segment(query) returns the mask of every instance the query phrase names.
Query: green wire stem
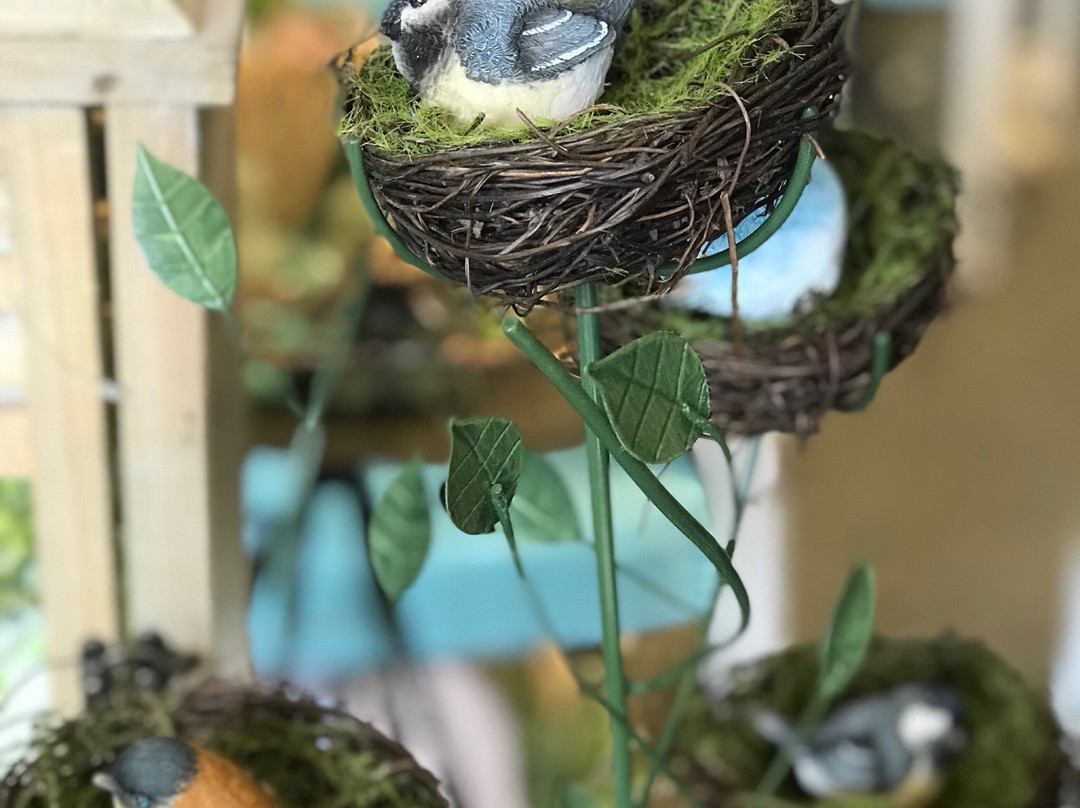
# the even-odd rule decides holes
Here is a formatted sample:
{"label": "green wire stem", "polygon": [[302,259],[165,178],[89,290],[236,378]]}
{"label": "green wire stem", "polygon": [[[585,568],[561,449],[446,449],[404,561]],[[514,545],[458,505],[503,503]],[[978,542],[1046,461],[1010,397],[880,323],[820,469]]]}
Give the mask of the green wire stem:
{"label": "green wire stem", "polygon": [[408,249],[397,233],[390,225],[372,193],[369,178],[364,163],[362,145],[357,141],[345,141],[344,146],[347,159],[354,182],[363,205],[371,220],[377,233],[387,239],[397,255],[404,261],[428,274],[441,280],[446,279],[428,264],[417,257]]}
{"label": "green wire stem", "polygon": [[[790,216],[809,182],[817,152],[812,142],[804,138],[800,146],[794,170],[779,201],[764,222],[745,238],[737,243],[735,253],[742,259],[756,250],[775,234]],[[386,238],[401,259],[435,277],[445,279],[433,268],[410,251],[390,224],[374,198],[364,163],[362,145],[357,141],[346,141],[344,147],[352,175],[362,202],[378,233]],[[690,269],[691,275],[730,265],[733,253],[730,247],[715,255],[699,258]],[[660,278],[670,277],[677,270],[677,264],[671,263],[657,271]],[[809,109],[803,115],[812,115],[813,111]]]}
{"label": "green wire stem", "polygon": [[836,405],[838,410],[849,413],[862,412],[870,405],[876,396],[884,375],[888,372],[892,356],[892,337],[890,332],[876,332],[873,341],[873,352],[871,364],[871,377],[869,385],[858,401],[845,405]]}
{"label": "green wire stem", "polygon": [[[610,457],[599,439],[586,424],[586,447],[592,508],[594,543],[599,588],[606,698],[616,712],[611,721],[615,805],[619,808],[631,808],[631,761],[626,702],[626,681],[621,654],[614,539],[610,482]],[[603,356],[597,314],[589,312],[599,303],[596,284],[586,284],[578,288],[577,305],[582,311],[577,315],[580,361],[583,370]],[[598,400],[599,392],[587,371],[582,371],[582,385],[584,392],[594,401]]]}
{"label": "green wire stem", "polygon": [[[735,252],[741,260],[759,248],[775,234],[791,215],[809,182],[817,153],[813,143],[805,137],[801,142],[794,170],[785,187],[784,193],[768,217],[749,235],[736,243]],[[732,261],[732,251],[730,247],[714,255],[699,258],[689,270],[689,274],[696,274],[713,270],[730,265]],[[662,268],[659,273],[662,278],[670,277],[676,270],[678,265],[673,263]]]}
{"label": "green wire stem", "polygon": [[720,576],[732,589],[740,608],[740,632],[747,626],[750,615],[750,605],[748,593],[729,556],[706,528],[663,486],[649,467],[631,454],[622,445],[603,411],[559,361],[529,330],[520,319],[510,316],[503,321],[502,331],[550,381],[582,418],[586,426],[644,494],[665,517],[698,548],[717,570]]}

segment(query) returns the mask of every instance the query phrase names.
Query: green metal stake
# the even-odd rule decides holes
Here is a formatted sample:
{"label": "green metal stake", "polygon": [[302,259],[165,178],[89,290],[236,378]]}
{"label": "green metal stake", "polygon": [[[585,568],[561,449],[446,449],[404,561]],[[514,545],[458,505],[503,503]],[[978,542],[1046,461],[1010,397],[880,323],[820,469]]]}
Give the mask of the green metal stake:
{"label": "green metal stake", "polygon": [[[613,715],[611,722],[614,792],[616,808],[631,808],[630,735],[628,729],[626,703],[627,684],[623,669],[620,645],[620,636],[610,482],[610,457],[597,436],[586,425],[586,445],[592,508],[594,539],[599,587],[602,633],[602,652],[605,673],[606,699],[620,715]],[[579,350],[583,388],[594,400],[598,400],[598,392],[586,369],[593,362],[602,357],[597,315],[589,310],[596,307],[598,300],[596,284],[580,286],[577,296],[577,307],[583,310],[577,315]]]}

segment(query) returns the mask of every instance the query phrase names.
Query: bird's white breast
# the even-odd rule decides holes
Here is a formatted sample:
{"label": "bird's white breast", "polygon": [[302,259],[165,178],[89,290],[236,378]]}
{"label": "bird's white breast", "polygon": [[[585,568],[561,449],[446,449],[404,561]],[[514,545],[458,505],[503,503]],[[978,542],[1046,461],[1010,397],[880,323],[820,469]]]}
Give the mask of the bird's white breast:
{"label": "bird's white breast", "polygon": [[520,128],[523,124],[516,111],[520,110],[533,122],[561,120],[591,106],[603,91],[605,79],[613,54],[613,47],[597,54],[580,65],[550,80],[519,83],[508,81],[493,85],[468,78],[458,56],[450,50],[443,63],[420,88],[421,99],[426,103],[447,109],[459,119],[470,121],[484,114],[484,126],[492,128]]}

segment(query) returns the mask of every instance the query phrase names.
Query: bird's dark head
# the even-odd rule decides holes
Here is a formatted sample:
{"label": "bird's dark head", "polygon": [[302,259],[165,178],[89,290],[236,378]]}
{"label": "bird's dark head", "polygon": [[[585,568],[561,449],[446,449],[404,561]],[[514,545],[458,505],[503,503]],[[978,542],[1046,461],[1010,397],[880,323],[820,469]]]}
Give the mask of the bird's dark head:
{"label": "bird's dark head", "polygon": [[438,66],[446,50],[456,24],[459,0],[392,0],[382,19],[381,30],[391,41],[396,65],[399,71],[414,87],[418,87]]}
{"label": "bird's dark head", "polygon": [[137,742],[126,748],[108,770],[95,775],[93,784],[111,793],[118,808],[155,808],[171,805],[176,797],[183,793],[196,776],[197,760],[195,750],[183,743],[171,738],[149,738]]}
{"label": "bird's dark head", "polygon": [[398,42],[405,33],[445,26],[450,23],[457,6],[457,0],[392,0],[382,17],[381,32],[394,42]]}

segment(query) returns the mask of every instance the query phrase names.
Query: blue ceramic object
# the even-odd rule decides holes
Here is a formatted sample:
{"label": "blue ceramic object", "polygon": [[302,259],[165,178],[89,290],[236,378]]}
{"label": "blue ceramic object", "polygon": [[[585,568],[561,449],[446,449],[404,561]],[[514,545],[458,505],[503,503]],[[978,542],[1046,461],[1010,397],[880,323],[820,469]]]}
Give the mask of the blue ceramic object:
{"label": "blue ceramic object", "polygon": [[[253,543],[264,548],[252,595],[248,622],[253,662],[259,675],[308,681],[338,678],[378,667],[392,660],[394,646],[368,563],[358,491],[349,483],[322,482],[304,511],[300,533],[279,529]],[[453,657],[503,659],[521,656],[546,638],[513,567],[503,535],[467,536],[455,528],[437,499],[446,475],[446,465],[428,465],[423,468],[432,523],[431,553],[420,576],[395,607],[401,641],[414,659],[431,660]],[[625,631],[643,631],[684,623],[706,610],[715,582],[715,571],[696,549],[655,510],[619,468],[612,467],[612,483],[622,625]],[[569,648],[592,646],[600,641],[595,557],[586,542],[542,543],[522,525],[518,537],[523,562],[562,643]],[[665,485],[703,524],[711,525],[705,495],[690,457],[682,457],[662,473]],[[584,449],[578,448],[546,455],[570,490],[580,524],[589,525],[589,497]],[[287,477],[264,461],[245,464],[244,503],[272,506],[287,494],[273,491]],[[398,463],[381,463],[367,469],[364,481],[374,502],[403,468]],[[272,521],[248,510],[245,517],[261,535]]]}
{"label": "blue ceramic object", "polygon": [[[789,317],[801,303],[816,294],[827,295],[835,289],[840,280],[846,236],[846,205],[843,187],[835,170],[827,162],[818,162],[813,169],[813,177],[789,218],[773,237],[755,251],[739,261],[740,268],[738,294],[741,318],[748,321],[778,320]],[[687,276],[660,303],[666,307],[698,311],[716,316],[731,316],[731,267],[724,268]],[[768,215],[762,210],[741,221],[735,230],[737,242],[751,234]],[[727,249],[728,242],[725,236],[706,247],[702,255],[712,255]]]}

